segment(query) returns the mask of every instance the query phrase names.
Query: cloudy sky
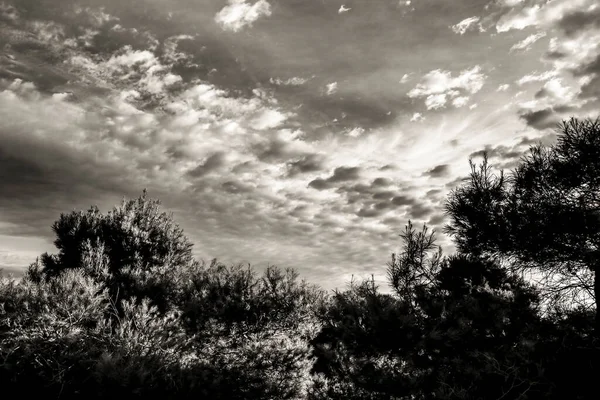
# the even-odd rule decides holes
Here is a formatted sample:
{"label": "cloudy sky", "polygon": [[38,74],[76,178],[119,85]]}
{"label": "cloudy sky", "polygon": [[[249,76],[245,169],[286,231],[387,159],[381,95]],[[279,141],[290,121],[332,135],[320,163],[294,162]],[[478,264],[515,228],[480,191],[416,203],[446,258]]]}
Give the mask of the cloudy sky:
{"label": "cloudy sky", "polygon": [[[24,268],[44,251],[53,251],[51,225],[63,211],[86,209],[93,203],[105,211],[125,197],[136,197],[145,188],[171,211],[194,243],[197,257],[207,260],[216,257],[228,263],[251,263],[259,268],[273,264],[297,268],[306,279],[330,288],[343,285],[353,275],[383,277],[390,254],[399,247],[398,235],[408,220],[440,228],[444,225],[443,204],[446,194],[469,172],[468,159],[488,149],[496,166],[510,168],[531,143],[554,141],[553,125],[564,118],[594,116],[600,108],[600,6],[596,0],[181,0],[0,0],[0,266],[11,272]],[[447,239],[440,236],[444,249],[452,251]]]}

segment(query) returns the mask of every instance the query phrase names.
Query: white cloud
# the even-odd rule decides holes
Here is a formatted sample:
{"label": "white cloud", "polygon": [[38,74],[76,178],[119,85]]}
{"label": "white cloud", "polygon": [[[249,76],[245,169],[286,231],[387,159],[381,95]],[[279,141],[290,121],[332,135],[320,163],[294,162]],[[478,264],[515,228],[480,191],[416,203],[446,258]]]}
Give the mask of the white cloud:
{"label": "white cloud", "polygon": [[326,93],[327,95],[331,95],[335,93],[337,91],[338,87],[338,83],[337,82],[333,82],[326,85]]}
{"label": "white cloud", "polygon": [[346,8],[345,5],[342,4],[339,9],[338,12],[340,14],[347,12],[351,10],[351,8]]}
{"label": "white cloud", "polygon": [[512,10],[499,19],[496,25],[496,29],[498,33],[506,32],[513,29],[521,30],[525,28],[539,23],[539,13],[541,8],[539,4],[519,10]]}
{"label": "white cloud", "polygon": [[[420,83],[407,94],[410,98],[426,98],[425,105],[430,109],[435,109],[444,107],[448,99],[454,99],[460,97],[464,97],[468,98],[467,94],[474,94],[481,90],[485,82],[486,77],[481,71],[481,66],[476,66],[470,69],[462,71],[457,77],[453,77],[450,71],[434,70],[424,75]],[[467,100],[461,99],[455,104],[461,104]]]}
{"label": "white cloud", "polygon": [[403,84],[407,82],[408,82],[409,79],[411,74],[404,74],[399,82]]}
{"label": "white cloud", "polygon": [[355,127],[355,128],[348,130],[347,130],[346,134],[351,137],[356,137],[354,138],[361,136],[365,131],[365,129],[361,127]]}
{"label": "white cloud", "polygon": [[535,82],[539,82],[546,81],[558,75],[558,71],[552,70],[551,71],[547,71],[540,73],[535,72],[524,76],[515,82],[520,86],[528,83]]}
{"label": "white cloud", "polygon": [[555,23],[563,18],[567,14],[574,11],[585,11],[586,7],[593,7],[597,0],[552,0],[552,1],[539,2],[543,4],[524,5],[520,8],[518,5],[525,2],[519,2],[497,21],[496,28],[499,33],[513,30],[522,30],[528,27],[534,26],[541,27],[550,27]]}
{"label": "white cloud", "polygon": [[469,30],[473,28],[476,23],[480,21],[479,17],[474,16],[474,17],[467,18],[461,21],[455,25],[451,26],[451,29],[457,34],[463,35],[464,34]]}
{"label": "white cloud", "polygon": [[425,119],[421,113],[414,113],[411,118],[410,121],[411,122],[416,122],[423,121]]}
{"label": "white cloud", "polygon": [[453,99],[452,103],[454,107],[459,108],[464,106],[468,103],[469,99],[469,97],[465,96],[460,96],[462,97],[457,97]]}
{"label": "white cloud", "polygon": [[271,5],[265,0],[259,0],[253,4],[246,3],[246,0],[229,0],[229,5],[225,6],[215,17],[215,21],[225,30],[229,30],[235,32],[239,31],[246,26],[250,26],[257,20],[262,17],[271,15]]}
{"label": "white cloud", "polygon": [[510,88],[510,84],[501,84],[497,89],[497,91],[502,92],[506,91]]}
{"label": "white cloud", "polygon": [[511,47],[510,51],[519,50],[529,50],[533,44],[539,40],[540,39],[546,36],[546,32],[538,32],[540,33],[533,34],[529,36],[523,40],[517,43]]}
{"label": "white cloud", "polygon": [[429,95],[425,100],[425,105],[429,110],[433,109],[437,109],[445,107],[447,100],[447,95],[445,94],[436,94],[434,95]]}
{"label": "white cloud", "polygon": [[502,6],[509,7],[513,7],[523,2],[525,0],[499,0],[498,3]]}
{"label": "white cloud", "polygon": [[553,78],[545,83],[542,89],[542,93],[549,97],[562,102],[570,101],[574,99],[576,93],[569,87],[565,86],[562,79],[558,78]]}
{"label": "white cloud", "polygon": [[292,77],[285,80],[278,78],[270,78],[270,83],[279,86],[299,86],[305,84],[308,80],[308,79],[297,77]]}

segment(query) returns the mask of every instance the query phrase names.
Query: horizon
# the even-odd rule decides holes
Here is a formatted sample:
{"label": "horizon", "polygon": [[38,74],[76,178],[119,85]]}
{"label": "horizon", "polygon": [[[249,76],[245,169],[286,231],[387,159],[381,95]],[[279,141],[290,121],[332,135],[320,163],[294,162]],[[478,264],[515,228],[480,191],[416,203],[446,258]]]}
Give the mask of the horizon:
{"label": "horizon", "polygon": [[441,3],[435,0],[206,0],[199,2],[188,0],[62,0],[0,0],[0,265],[6,272],[23,270],[43,252],[55,252],[51,224],[62,214],[96,205],[103,211],[147,189],[149,197],[158,198],[193,243],[195,257],[208,261],[214,258],[227,264],[275,265],[294,268],[308,281],[327,288],[344,287],[352,276],[371,277],[383,288],[388,257],[400,247],[399,236],[409,219],[417,228],[424,223],[438,232],[438,242],[448,255],[454,247],[441,231],[445,221],[443,205],[447,195],[470,172],[468,160],[488,151],[493,167],[511,169],[533,143],[553,144],[556,124],[571,117],[596,117],[600,112],[600,5],[594,0],[461,0]]}

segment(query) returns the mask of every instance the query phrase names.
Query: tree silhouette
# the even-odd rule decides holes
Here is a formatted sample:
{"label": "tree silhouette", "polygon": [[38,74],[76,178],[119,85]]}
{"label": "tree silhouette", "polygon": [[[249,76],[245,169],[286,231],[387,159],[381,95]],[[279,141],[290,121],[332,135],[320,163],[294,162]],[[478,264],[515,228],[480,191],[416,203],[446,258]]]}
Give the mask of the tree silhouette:
{"label": "tree silhouette", "polygon": [[313,362],[309,343],[319,329],[314,310],[325,300],[324,291],[299,279],[297,272],[270,267],[260,274],[251,268],[225,266],[214,260],[209,266],[195,261],[191,253],[191,244],[169,214],[160,211],[158,200],[147,199],[145,191],[137,200],[126,200],[105,215],[93,206],[89,211],[63,214],[53,226],[59,251],[55,256],[46,254],[31,266],[22,281],[0,279],[0,384],[8,391],[18,391],[31,398],[43,394],[56,398],[146,398],[153,396],[169,399],[200,398],[243,400],[299,399],[304,397],[310,384],[309,373]]}
{"label": "tree silhouette", "polygon": [[455,241],[460,252],[481,257],[498,257],[506,259],[516,268],[535,271],[544,284],[545,292],[555,302],[574,305],[583,304],[590,299],[595,303],[597,332],[600,333],[600,120],[582,120],[573,119],[563,122],[558,129],[558,142],[550,147],[534,145],[509,176],[493,173],[486,157],[479,169],[472,165],[470,180],[450,194],[446,206],[450,221],[445,230]]}
{"label": "tree silhouette", "polygon": [[418,232],[409,224],[402,235],[403,250],[393,257],[388,269],[392,294],[380,293],[371,280],[352,286],[346,292],[337,292],[321,317],[323,328],[313,342],[317,362],[313,370],[328,379],[315,388],[314,399],[341,398],[396,399],[400,398],[437,399],[517,399],[529,392],[546,393],[547,383],[537,367],[533,344],[541,322],[538,316],[538,299],[536,291],[519,277],[491,262],[463,254],[444,258],[435,244],[435,235],[425,227]]}

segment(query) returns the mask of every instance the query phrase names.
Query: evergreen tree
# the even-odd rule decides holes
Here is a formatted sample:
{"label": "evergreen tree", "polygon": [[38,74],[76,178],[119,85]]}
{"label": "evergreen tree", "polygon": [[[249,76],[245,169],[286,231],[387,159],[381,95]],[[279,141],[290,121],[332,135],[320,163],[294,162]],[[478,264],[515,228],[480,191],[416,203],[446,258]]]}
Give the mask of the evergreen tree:
{"label": "evergreen tree", "polygon": [[560,125],[558,140],[555,145],[547,147],[540,145],[534,146],[509,176],[492,173],[486,157],[478,170],[471,162],[472,172],[469,181],[452,192],[448,199],[446,208],[451,220],[446,230],[454,239],[460,252],[481,257],[499,257],[509,261],[512,266],[534,271],[543,279],[546,293],[552,295],[554,302],[575,305],[591,301],[595,305],[597,330],[600,335],[600,120],[571,120]]}

